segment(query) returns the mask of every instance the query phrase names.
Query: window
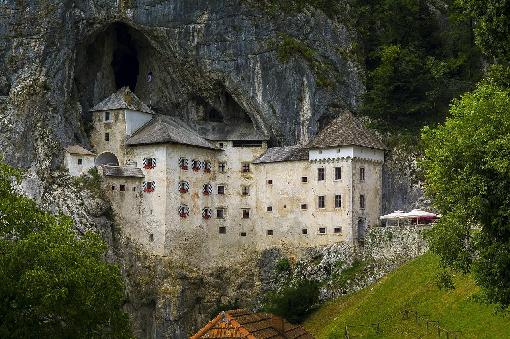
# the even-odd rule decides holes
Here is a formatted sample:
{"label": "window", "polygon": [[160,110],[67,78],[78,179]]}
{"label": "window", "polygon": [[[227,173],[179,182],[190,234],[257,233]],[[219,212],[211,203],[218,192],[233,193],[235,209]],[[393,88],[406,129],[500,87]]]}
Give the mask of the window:
{"label": "window", "polygon": [[267,230],[267,234],[268,236],[272,236],[273,234],[273,230]]}
{"label": "window", "polygon": [[217,194],[222,195],[226,194],[225,193],[225,186],[223,185],[218,185],[217,188]]}
{"label": "window", "polygon": [[334,229],[334,233],[336,233],[337,234],[342,232],[342,228],[340,227],[335,227]]}
{"label": "window", "polygon": [[325,196],[319,196],[318,199],[318,208],[325,208]]}
{"label": "window", "polygon": [[319,234],[325,234],[326,232],[326,228],[324,227],[320,227],[319,230]]}
{"label": "window", "polygon": [[250,172],[250,163],[245,163],[247,162],[243,163],[242,164],[242,171],[243,173],[247,173]]}
{"label": "window", "polygon": [[109,141],[110,140],[110,136],[109,133],[105,133],[104,137],[105,141]]}
{"label": "window", "polygon": [[226,169],[226,162],[219,162],[218,167],[218,171],[221,173],[225,173]]}
{"label": "window", "polygon": [[187,218],[189,215],[189,207],[186,205],[181,205],[178,210],[180,218]]}
{"label": "window", "polygon": [[131,189],[133,190],[131,191],[136,192],[136,186]]}
{"label": "window", "polygon": [[341,208],[342,202],[341,195],[335,195],[335,208]]}
{"label": "window", "polygon": [[210,208],[206,207],[202,209],[202,215],[203,219],[210,219],[212,215],[212,210]]}
{"label": "window", "polygon": [[364,209],[365,207],[365,197],[364,195],[360,195],[360,201],[359,199],[360,205],[360,209]]}
{"label": "window", "polygon": [[301,182],[303,183],[307,183],[308,182],[308,178],[306,176],[302,176],[304,177],[301,177]]}
{"label": "window", "polygon": [[77,163],[78,165],[82,165],[83,161],[83,159],[79,158],[81,159],[77,159]]}
{"label": "window", "polygon": [[274,184],[272,183],[274,182],[270,179],[271,180],[267,180],[267,184],[270,185]]}
{"label": "window", "polygon": [[202,189],[203,195],[207,196],[211,194],[212,194],[212,185],[208,183],[203,185],[203,191]]}
{"label": "window", "polygon": [[149,241],[152,242],[154,241],[154,236],[155,235],[151,234],[149,236]]}
{"label": "window", "polygon": [[126,191],[126,185],[122,184],[121,184],[119,188],[120,191]]}
{"label": "window", "polygon": [[143,184],[143,188],[144,192],[149,193],[155,191],[155,183],[154,181],[150,181],[148,182],[144,182]]}
{"label": "window", "polygon": [[192,169],[193,171],[197,172],[201,169],[202,165],[201,161],[196,159],[193,159],[191,163]]}
{"label": "window", "polygon": [[365,168],[361,167],[360,170],[360,181],[365,181]]}
{"label": "window", "polygon": [[219,219],[224,219],[225,215],[225,209],[223,208],[217,208],[216,213],[216,218]]}
{"label": "window", "polygon": [[242,215],[243,219],[249,219],[250,215],[250,209],[242,209]]}
{"label": "window", "polygon": [[318,168],[318,181],[322,181],[325,180],[325,169],[323,168]]}
{"label": "window", "polygon": [[187,193],[189,190],[190,186],[188,182],[186,181],[180,181],[179,184],[179,192],[182,193]]}
{"label": "window", "polygon": [[248,196],[250,193],[250,187],[248,186],[242,186],[242,195],[244,196]]}
{"label": "window", "polygon": [[226,227],[222,226],[220,227],[219,228],[219,233],[222,234],[226,234]]}
{"label": "window", "polygon": [[308,229],[302,229],[302,234],[306,235],[308,233],[307,230]]}
{"label": "window", "polygon": [[210,173],[211,171],[211,162],[206,160],[206,161],[203,162],[204,170],[205,173]]}
{"label": "window", "polygon": [[268,206],[267,209],[268,212],[272,212],[272,206]]}
{"label": "window", "polygon": [[115,190],[115,186],[113,184],[111,187],[112,192],[113,191]]}
{"label": "window", "polygon": [[245,237],[247,235],[246,232],[241,232],[240,235],[241,237]]}
{"label": "window", "polygon": [[183,170],[188,170],[188,159],[182,157],[180,158],[179,159],[179,167]]}
{"label": "window", "polygon": [[340,167],[335,167],[335,180],[341,180],[341,174],[342,170],[341,172],[342,168]]}
{"label": "window", "polygon": [[111,113],[109,112],[104,112],[104,122],[111,122]]}
{"label": "window", "polygon": [[156,159],[154,158],[144,158],[143,161],[143,165],[144,169],[152,169],[156,167]]}
{"label": "window", "polygon": [[220,142],[219,145],[220,148],[223,148],[224,147],[224,143]]}
{"label": "window", "polygon": [[308,206],[307,208],[307,204],[301,204],[301,209],[303,210],[307,210]]}

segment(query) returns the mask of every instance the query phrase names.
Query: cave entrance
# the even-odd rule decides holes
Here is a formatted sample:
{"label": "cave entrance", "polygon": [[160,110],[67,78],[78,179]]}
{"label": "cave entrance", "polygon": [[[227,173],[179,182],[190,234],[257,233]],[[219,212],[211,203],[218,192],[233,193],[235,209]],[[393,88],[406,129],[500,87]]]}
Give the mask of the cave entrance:
{"label": "cave entrance", "polygon": [[127,86],[134,92],[135,90],[139,73],[139,67],[138,52],[134,42],[129,32],[129,29],[127,25],[121,23],[113,24],[116,36],[117,45],[113,53],[111,65],[114,73],[116,88],[118,89]]}

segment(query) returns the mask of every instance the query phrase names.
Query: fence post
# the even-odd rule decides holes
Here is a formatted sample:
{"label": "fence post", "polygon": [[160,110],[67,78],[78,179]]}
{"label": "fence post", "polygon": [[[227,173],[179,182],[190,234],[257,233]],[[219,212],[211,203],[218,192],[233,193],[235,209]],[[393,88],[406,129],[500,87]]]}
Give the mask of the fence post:
{"label": "fence post", "polygon": [[351,338],[349,337],[348,328],[346,324],[345,328],[344,333],[345,338],[347,339]]}

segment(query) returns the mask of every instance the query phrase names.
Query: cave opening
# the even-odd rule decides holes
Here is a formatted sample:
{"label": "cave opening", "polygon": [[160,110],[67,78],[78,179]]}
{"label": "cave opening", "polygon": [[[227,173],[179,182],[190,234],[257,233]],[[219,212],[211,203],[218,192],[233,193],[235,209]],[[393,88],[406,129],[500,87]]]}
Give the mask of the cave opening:
{"label": "cave opening", "polygon": [[128,26],[120,23],[116,23],[114,28],[115,30],[117,45],[113,53],[111,65],[114,73],[115,83],[117,89],[127,86],[134,92],[135,90],[139,73],[139,64],[137,48],[128,30]]}

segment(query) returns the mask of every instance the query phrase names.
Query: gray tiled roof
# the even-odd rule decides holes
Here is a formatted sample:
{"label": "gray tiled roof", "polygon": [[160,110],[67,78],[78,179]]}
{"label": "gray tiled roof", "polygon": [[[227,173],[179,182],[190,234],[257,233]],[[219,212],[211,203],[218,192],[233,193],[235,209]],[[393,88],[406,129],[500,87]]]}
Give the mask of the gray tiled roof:
{"label": "gray tiled roof", "polygon": [[93,107],[90,111],[102,111],[120,109],[127,109],[151,114],[155,114],[152,110],[135,95],[131,91],[128,87],[123,87],[116,92]]}
{"label": "gray tiled roof", "polygon": [[68,154],[87,155],[93,156],[96,155],[92,152],[86,149],[80,145],[72,145],[65,148],[66,152],[70,153]]}
{"label": "gray tiled roof", "polygon": [[295,146],[277,147],[269,148],[262,156],[252,162],[255,164],[264,163],[280,162],[287,161],[291,161],[308,160],[308,149],[304,148],[300,145],[293,145]]}
{"label": "gray tiled roof", "polygon": [[122,177],[131,177],[144,178],[144,174],[140,168],[124,166],[108,166],[104,165],[106,166],[102,166],[103,170],[103,176]]}
{"label": "gray tiled roof", "polygon": [[221,122],[198,122],[196,123],[199,133],[206,139],[216,141],[243,140],[249,141],[250,140],[264,141],[270,139],[258,131],[257,131],[252,123],[238,122],[225,123]]}
{"label": "gray tiled roof", "polygon": [[179,118],[170,116],[157,115],[150,121],[133,134],[131,137],[127,139],[126,144],[131,146],[136,145],[150,144],[167,143],[171,143],[182,144],[212,149],[218,149],[206,140],[187,124]]}
{"label": "gray tiled roof", "polygon": [[361,121],[356,118],[351,112],[345,112],[320,131],[308,145],[309,148],[325,148],[352,145],[378,149],[384,149],[386,148],[374,133],[364,126]]}

